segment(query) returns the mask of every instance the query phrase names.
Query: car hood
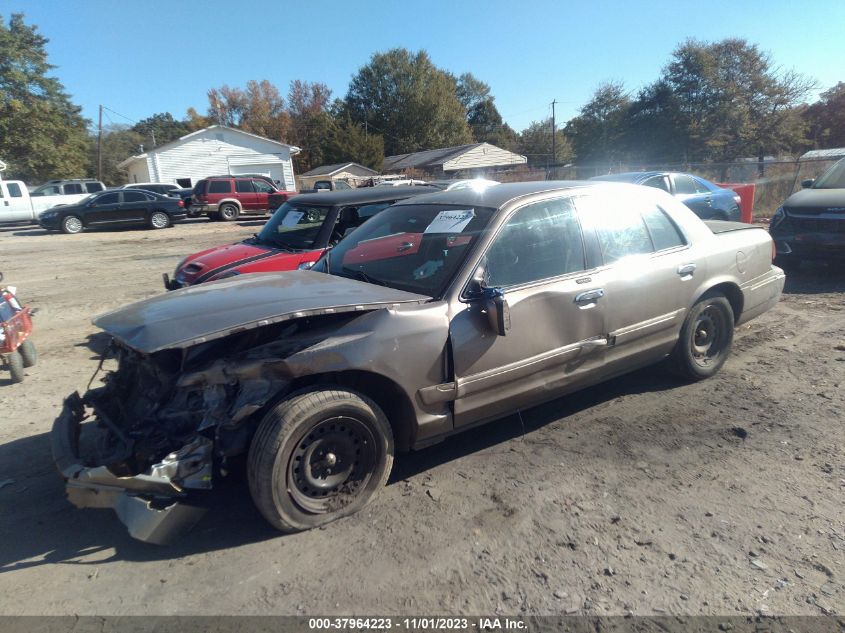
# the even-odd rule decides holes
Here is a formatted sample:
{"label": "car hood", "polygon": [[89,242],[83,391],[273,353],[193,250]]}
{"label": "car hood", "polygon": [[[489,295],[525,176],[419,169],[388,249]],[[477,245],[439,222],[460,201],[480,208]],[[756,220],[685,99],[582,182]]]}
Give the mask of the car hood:
{"label": "car hood", "polygon": [[313,261],[312,251],[294,253],[276,248],[270,245],[259,244],[249,240],[219,247],[192,258],[176,271],[177,279],[191,284],[198,283],[244,266],[260,262],[265,266],[272,260],[272,270],[295,270],[302,261]]}
{"label": "car hood", "polygon": [[840,188],[836,189],[814,189],[811,188],[798,191],[792,194],[783,204],[786,210],[816,210],[820,212],[830,211],[831,212],[842,213],[845,209],[845,189]]}
{"label": "car hood", "polygon": [[292,271],[281,273],[257,273],[182,289],[148,299],[96,317],[92,322],[132,349],[147,354],[170,348],[185,348],[233,333],[291,319],[321,314],[371,310],[406,303],[420,303],[431,299],[425,296],[327,274],[310,271]]}

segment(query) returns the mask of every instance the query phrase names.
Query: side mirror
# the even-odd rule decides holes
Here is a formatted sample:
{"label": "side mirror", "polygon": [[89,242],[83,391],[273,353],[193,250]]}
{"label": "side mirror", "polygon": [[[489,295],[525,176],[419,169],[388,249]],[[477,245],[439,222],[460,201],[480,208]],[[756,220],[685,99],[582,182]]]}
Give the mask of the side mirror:
{"label": "side mirror", "polygon": [[803,188],[811,188],[815,181],[815,179],[806,179],[801,182],[802,189]]}
{"label": "side mirror", "polygon": [[505,336],[511,327],[509,308],[507,300],[504,296],[504,291],[500,288],[486,288],[483,292],[483,298],[482,303],[484,311],[486,312],[489,324],[492,330],[500,336]]}

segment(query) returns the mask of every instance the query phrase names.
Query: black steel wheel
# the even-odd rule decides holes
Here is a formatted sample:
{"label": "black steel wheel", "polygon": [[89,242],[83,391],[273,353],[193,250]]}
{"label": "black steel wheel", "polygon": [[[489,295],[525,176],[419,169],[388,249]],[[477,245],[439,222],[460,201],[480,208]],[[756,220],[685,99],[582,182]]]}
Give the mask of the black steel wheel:
{"label": "black steel wheel", "polygon": [[27,368],[36,365],[37,361],[37,351],[33,341],[31,339],[27,339],[19,346],[18,350],[21,355],[24,367]]}
{"label": "black steel wheel", "polygon": [[233,203],[225,203],[219,206],[218,216],[221,220],[226,221],[232,221],[236,220],[239,216],[240,212],[238,206]]}
{"label": "black steel wheel", "polygon": [[733,310],[725,296],[719,293],[708,293],[699,300],[690,311],[681,330],[680,337],[670,358],[670,366],[676,373],[689,380],[701,380],[716,374],[724,364],[730,352],[732,344],[735,321]]}
{"label": "black steel wheel", "polygon": [[16,350],[7,355],[7,363],[11,378],[12,383],[19,383],[23,382],[25,376],[23,356]]}
{"label": "black steel wheel", "polygon": [[285,532],[295,532],[318,526],[358,511],[368,503],[386,483],[393,461],[393,439],[390,425],[380,408],[366,396],[341,388],[326,386],[307,389],[294,393],[268,412],[262,421],[250,447],[248,475],[251,494],[262,515],[276,528]]}

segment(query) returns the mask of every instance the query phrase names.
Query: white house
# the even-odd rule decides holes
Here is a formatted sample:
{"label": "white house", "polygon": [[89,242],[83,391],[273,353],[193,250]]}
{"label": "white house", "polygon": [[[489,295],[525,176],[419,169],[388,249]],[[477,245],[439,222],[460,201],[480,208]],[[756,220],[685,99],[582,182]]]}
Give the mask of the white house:
{"label": "white house", "polygon": [[528,162],[526,157],[485,142],[385,157],[382,168],[383,172],[398,172],[408,169],[420,170],[433,176],[454,175],[460,171],[467,175],[482,174],[488,168],[519,165]]}
{"label": "white house", "polygon": [[299,148],[222,125],[214,125],[122,161],[118,166],[127,170],[129,182],[157,182],[178,184],[185,187],[192,186],[199,180],[208,176],[230,174],[260,174],[272,178],[282,190],[296,191],[292,157],[300,152]]}

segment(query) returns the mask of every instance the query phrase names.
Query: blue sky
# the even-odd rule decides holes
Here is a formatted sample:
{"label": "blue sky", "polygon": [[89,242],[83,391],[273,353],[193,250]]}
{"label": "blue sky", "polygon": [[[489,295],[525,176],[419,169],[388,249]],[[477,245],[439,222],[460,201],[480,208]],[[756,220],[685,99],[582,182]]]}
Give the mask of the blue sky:
{"label": "blue sky", "polygon": [[518,131],[549,115],[551,99],[557,99],[557,121],[570,119],[601,82],[619,79],[633,92],[656,78],[677,44],[690,37],[711,41],[729,37],[742,37],[770,52],[776,65],[814,77],[822,91],[845,79],[845,3],[841,0],[814,1],[748,0],[693,2],[505,0],[426,0],[419,2],[303,0],[299,1],[238,2],[214,0],[0,0],[0,16],[20,12],[49,39],[48,52],[58,77],[86,116],[95,122],[99,103],[110,109],[103,123],[130,123],[162,111],[181,119],[190,105],[203,113],[207,106],[206,90],[223,85],[242,86],[250,79],[269,79],[286,94],[290,80],[322,81],[343,98],[351,76],[376,52],[399,46],[427,50],[436,64],[457,74],[468,71],[489,84],[503,118]]}

